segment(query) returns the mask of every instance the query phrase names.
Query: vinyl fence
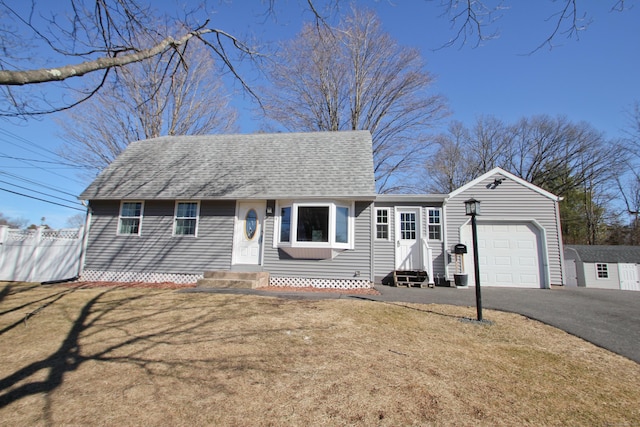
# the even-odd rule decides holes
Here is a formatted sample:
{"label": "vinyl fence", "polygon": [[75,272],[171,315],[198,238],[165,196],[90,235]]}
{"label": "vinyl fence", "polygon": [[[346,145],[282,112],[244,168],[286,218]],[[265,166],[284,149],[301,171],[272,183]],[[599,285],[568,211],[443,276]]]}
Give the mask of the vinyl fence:
{"label": "vinyl fence", "polygon": [[83,228],[75,229],[64,229],[56,230],[41,228],[34,230],[11,229],[6,226],[0,226],[0,281],[18,281],[41,282],[56,281],[73,278],[78,275],[81,263],[83,244]]}

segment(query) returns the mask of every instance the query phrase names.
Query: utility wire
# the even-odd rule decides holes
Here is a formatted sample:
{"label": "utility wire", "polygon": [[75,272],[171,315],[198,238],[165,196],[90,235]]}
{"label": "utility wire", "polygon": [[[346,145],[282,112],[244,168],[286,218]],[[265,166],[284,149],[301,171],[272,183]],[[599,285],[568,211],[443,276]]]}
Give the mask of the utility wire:
{"label": "utility wire", "polygon": [[77,194],[70,193],[66,191],[61,190],[43,183],[25,178],[15,174],[0,170],[0,175],[6,175],[18,180],[26,182],[35,185],[40,186],[59,193],[68,195],[73,197],[77,197]]}
{"label": "utility wire", "polygon": [[46,196],[66,202],[67,202],[80,205],[82,204],[75,200],[71,200],[55,196],[26,187],[15,184],[2,180],[0,180],[0,182],[6,184],[25,190],[38,194],[40,194]]}
{"label": "utility wire", "polygon": [[0,190],[4,191],[21,196],[29,198],[47,203],[64,207],[84,212],[87,210],[83,209],[58,203],[28,195],[10,190],[0,187]]}
{"label": "utility wire", "polygon": [[72,168],[76,168],[89,169],[92,167],[88,166],[76,165],[69,163],[55,161],[39,160],[12,156],[2,153],[0,157],[3,158],[14,160],[34,162],[51,164],[69,167]]}

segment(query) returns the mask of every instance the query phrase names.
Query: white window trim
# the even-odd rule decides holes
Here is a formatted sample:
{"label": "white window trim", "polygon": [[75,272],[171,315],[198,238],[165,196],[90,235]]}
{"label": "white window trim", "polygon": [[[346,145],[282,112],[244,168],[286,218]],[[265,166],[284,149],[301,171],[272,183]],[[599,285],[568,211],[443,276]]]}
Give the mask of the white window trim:
{"label": "white window trim", "polygon": [[[119,209],[119,213],[117,227],[117,236],[140,236],[142,231],[143,220],[144,214],[144,205],[145,205],[143,200],[121,200]],[[139,220],[138,233],[121,233],[121,223],[122,219],[132,219],[137,217]],[[124,203],[141,203],[140,215],[139,217],[127,216],[122,216],[122,209]]]}
{"label": "white window trim", "polygon": [[[274,248],[282,247],[291,248],[321,248],[346,250],[355,248],[355,202],[351,201],[347,202],[337,200],[325,201],[300,200],[302,201],[277,201],[276,206],[275,225],[274,229],[273,244]],[[303,242],[297,241],[297,231],[298,207],[329,207],[329,227],[328,232],[329,238],[329,242]],[[348,209],[348,241],[345,243],[336,242],[336,221],[337,215],[336,211],[338,207],[344,207]],[[281,227],[281,209],[286,207],[291,207],[290,227],[290,242],[280,242]]]}
{"label": "white window trim", "polygon": [[[426,229],[426,237],[428,240],[435,241],[442,241],[443,237],[443,213],[441,208],[427,208],[427,215],[426,220],[427,224]],[[431,239],[429,236],[429,227],[432,225],[438,225],[440,228],[440,239]],[[433,211],[438,211],[439,213],[440,223],[438,224],[431,224],[430,221],[430,212],[432,212]]]}
{"label": "white window trim", "polygon": [[[375,227],[374,232],[374,239],[378,241],[391,241],[391,209],[388,207],[383,207],[381,208],[375,208],[374,227]],[[387,224],[386,222],[387,230],[387,238],[378,238],[378,225],[382,225],[382,223],[378,223],[378,211],[387,211]]]}
{"label": "white window trim", "polygon": [[[200,218],[200,201],[188,200],[176,200],[174,208],[174,212],[172,230],[172,237],[185,238],[196,238],[198,235],[199,226]],[[178,207],[179,203],[193,203],[197,204],[195,221],[196,219],[195,230],[194,234],[176,234],[177,219],[187,219],[191,219],[191,217],[182,217],[178,218],[177,214],[178,212]]]}
{"label": "white window trim", "polygon": [[[597,280],[609,280],[610,276],[609,269],[609,264],[607,263],[595,263],[595,275]],[[599,264],[600,265],[604,265],[605,267],[604,272],[606,273],[606,277],[600,277],[598,269]]]}

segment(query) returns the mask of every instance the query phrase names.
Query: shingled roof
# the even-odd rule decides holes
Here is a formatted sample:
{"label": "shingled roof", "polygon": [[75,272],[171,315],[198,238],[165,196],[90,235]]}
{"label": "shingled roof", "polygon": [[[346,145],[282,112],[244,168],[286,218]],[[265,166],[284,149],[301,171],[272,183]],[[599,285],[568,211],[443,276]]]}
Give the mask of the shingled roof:
{"label": "shingled roof", "polygon": [[341,198],[374,200],[375,192],[371,136],[368,131],[334,132],[179,136],[168,136],[131,143],[94,181],[80,196],[81,200],[156,199],[250,199],[321,198]]}
{"label": "shingled roof", "polygon": [[565,249],[573,250],[578,256],[578,260],[591,263],[633,263],[640,264],[640,246],[616,246],[594,245],[565,245]]}

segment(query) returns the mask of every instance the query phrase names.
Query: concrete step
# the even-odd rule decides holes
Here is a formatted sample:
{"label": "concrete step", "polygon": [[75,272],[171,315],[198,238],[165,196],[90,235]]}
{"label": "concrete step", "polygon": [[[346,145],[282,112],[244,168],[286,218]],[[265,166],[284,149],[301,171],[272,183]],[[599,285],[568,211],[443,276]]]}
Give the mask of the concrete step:
{"label": "concrete step", "polygon": [[265,287],[269,285],[269,272],[240,272],[224,270],[218,271],[208,271],[203,274],[204,278],[198,280],[197,287],[204,288],[233,288],[254,289],[260,287]]}

